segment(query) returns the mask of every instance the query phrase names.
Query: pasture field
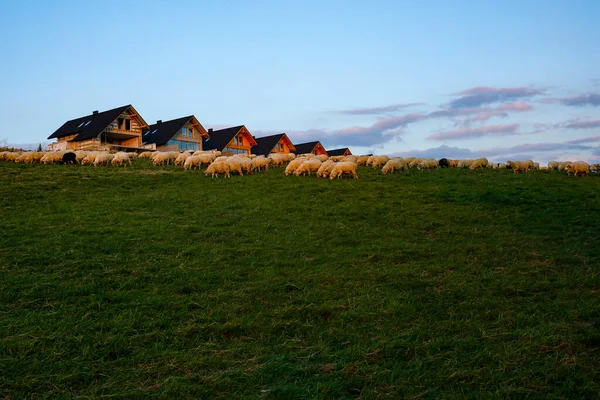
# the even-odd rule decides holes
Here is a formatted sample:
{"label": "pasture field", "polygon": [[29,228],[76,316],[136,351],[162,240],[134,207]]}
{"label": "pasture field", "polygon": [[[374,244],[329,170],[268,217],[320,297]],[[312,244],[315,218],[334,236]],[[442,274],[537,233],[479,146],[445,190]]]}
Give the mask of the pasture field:
{"label": "pasture field", "polygon": [[152,167],[148,160],[138,160],[129,168],[0,163],[0,397],[11,399],[38,398],[336,398],[596,398],[600,392],[600,177],[573,178],[563,173],[542,171],[518,175],[502,170],[437,170],[387,176],[362,166],[357,170],[361,179],[324,180],[313,177],[286,177],[281,168],[250,176],[214,179],[176,167]]}

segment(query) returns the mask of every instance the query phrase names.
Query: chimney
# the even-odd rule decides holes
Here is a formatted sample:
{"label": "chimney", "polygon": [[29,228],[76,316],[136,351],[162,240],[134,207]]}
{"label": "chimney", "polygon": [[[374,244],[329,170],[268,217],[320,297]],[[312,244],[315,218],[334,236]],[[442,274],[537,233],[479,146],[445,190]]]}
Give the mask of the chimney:
{"label": "chimney", "polygon": [[157,124],[161,124],[162,122],[162,120],[157,120]]}
{"label": "chimney", "polygon": [[94,110],[96,111],[93,111],[93,115],[97,115],[98,114],[98,110]]}
{"label": "chimney", "polygon": [[208,133],[209,135],[213,133],[213,128],[209,128],[208,131]]}

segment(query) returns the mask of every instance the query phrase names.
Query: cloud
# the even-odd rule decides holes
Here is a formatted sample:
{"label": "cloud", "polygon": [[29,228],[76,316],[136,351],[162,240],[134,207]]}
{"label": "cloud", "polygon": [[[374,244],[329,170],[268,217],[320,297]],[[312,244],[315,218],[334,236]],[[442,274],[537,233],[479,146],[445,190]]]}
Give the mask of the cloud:
{"label": "cloud", "polygon": [[465,117],[470,116],[470,117],[456,123],[458,125],[463,125],[467,126],[476,122],[483,122],[493,117],[499,117],[503,118],[507,117],[509,112],[524,112],[534,110],[531,105],[519,102],[500,104],[495,107],[480,107],[456,109],[450,108],[434,111],[428,114],[428,118],[441,118],[446,117],[451,118]]}
{"label": "cloud", "polygon": [[591,121],[585,121],[573,122],[568,124],[564,126],[565,128],[578,129],[600,128],[600,120],[593,120]]}
{"label": "cloud", "polygon": [[450,108],[458,109],[478,107],[485,104],[512,101],[524,98],[528,98],[538,95],[544,94],[543,90],[522,87],[516,88],[475,87],[455,94],[460,97],[452,101],[448,104]]}
{"label": "cloud", "polygon": [[500,148],[493,148],[481,149],[480,151],[490,156],[490,157],[495,156],[511,154],[536,153],[558,151],[575,150],[579,151],[586,150],[591,150],[596,147],[577,143],[559,142],[554,142],[552,143],[544,143],[524,144],[510,147]]}
{"label": "cloud", "polygon": [[550,104],[557,104],[559,103],[564,105],[576,107],[591,106],[600,106],[600,93],[590,93],[588,94],[583,94],[578,96],[563,98],[545,98],[540,100],[541,103]]}
{"label": "cloud", "polygon": [[377,115],[386,114],[398,111],[402,109],[410,107],[419,105],[423,105],[425,103],[408,103],[406,104],[397,104],[386,106],[370,108],[360,108],[341,110],[335,112],[340,114],[355,115]]}
{"label": "cloud", "polygon": [[520,135],[517,131],[520,125],[518,124],[509,124],[505,125],[497,125],[485,126],[474,128],[467,128],[444,132],[431,135],[426,139],[433,140],[457,140],[469,138],[473,138],[487,136]]}
{"label": "cloud", "polygon": [[390,154],[391,157],[399,156],[402,157],[409,157],[409,156],[421,158],[433,158],[437,159],[445,157],[454,159],[473,158],[481,157],[480,153],[471,150],[466,148],[452,147],[445,145],[424,150],[413,150],[394,153]]}
{"label": "cloud", "polygon": [[571,140],[565,142],[563,143],[570,144],[576,144],[587,143],[600,142],[600,136],[591,136],[593,137],[589,137]]}

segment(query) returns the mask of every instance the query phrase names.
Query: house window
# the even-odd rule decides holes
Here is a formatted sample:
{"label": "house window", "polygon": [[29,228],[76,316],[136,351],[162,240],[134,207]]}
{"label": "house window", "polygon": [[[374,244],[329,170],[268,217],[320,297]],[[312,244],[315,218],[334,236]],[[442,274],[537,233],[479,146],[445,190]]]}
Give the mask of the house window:
{"label": "house window", "polygon": [[126,121],[125,119],[125,130],[128,131],[131,129],[131,122],[128,118]]}
{"label": "house window", "polygon": [[123,120],[123,118],[118,118],[118,129],[123,129],[124,118]]}
{"label": "house window", "polygon": [[280,152],[283,152],[284,151],[284,147],[283,143],[279,143],[278,146]]}

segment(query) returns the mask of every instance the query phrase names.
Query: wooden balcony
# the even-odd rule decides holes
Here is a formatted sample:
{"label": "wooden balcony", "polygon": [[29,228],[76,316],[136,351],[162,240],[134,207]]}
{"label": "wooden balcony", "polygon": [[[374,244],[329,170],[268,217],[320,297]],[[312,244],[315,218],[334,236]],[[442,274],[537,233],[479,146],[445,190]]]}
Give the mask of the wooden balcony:
{"label": "wooden balcony", "polygon": [[104,130],[104,132],[118,134],[132,136],[139,136],[143,133],[141,129],[135,129],[127,130],[109,127]]}

